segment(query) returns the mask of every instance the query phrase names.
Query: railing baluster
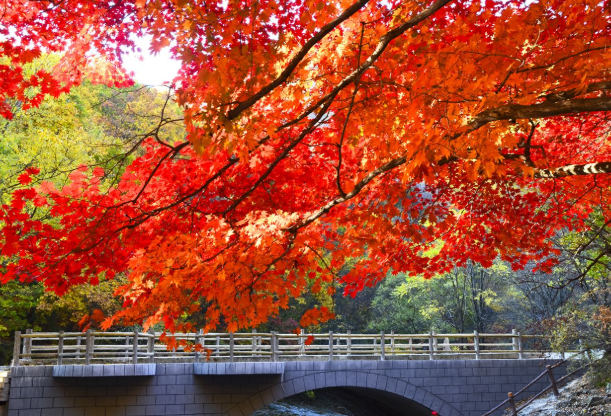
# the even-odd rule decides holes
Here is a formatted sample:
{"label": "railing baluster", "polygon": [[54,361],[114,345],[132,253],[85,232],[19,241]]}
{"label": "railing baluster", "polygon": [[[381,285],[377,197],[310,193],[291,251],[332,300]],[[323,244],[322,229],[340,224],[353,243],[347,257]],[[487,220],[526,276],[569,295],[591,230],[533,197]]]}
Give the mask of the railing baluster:
{"label": "railing baluster", "polygon": [[87,365],[91,364],[91,360],[93,352],[94,347],[93,342],[94,344],[94,339],[92,335],[92,330],[88,329],[86,333],[86,339],[85,360],[85,364]]}
{"label": "railing baluster", "polygon": [[518,341],[517,337],[517,333],[516,329],[512,329],[512,350],[514,351],[519,355]]}
{"label": "railing baluster", "polygon": [[[31,356],[30,356],[32,348],[32,342],[33,342],[31,337],[26,337],[25,339],[24,337],[23,348],[23,354],[25,355],[24,359],[27,360],[31,360]],[[34,331],[31,329],[26,329],[26,333],[27,335],[31,335]]]}
{"label": "railing baluster", "polygon": [[351,330],[347,330],[347,355],[350,356],[352,355],[352,343],[351,334]]}
{"label": "railing baluster", "polygon": [[376,342],[376,338],[375,336],[371,338],[372,345],[371,349],[373,352],[374,357],[376,354],[376,350],[378,343]]}
{"label": "railing baluster", "polygon": [[432,329],[429,333],[429,340],[428,338],[429,346],[429,359],[432,360],[434,359],[433,344],[433,333]]}
{"label": "railing baluster", "polygon": [[153,363],[155,362],[155,332],[153,328],[150,328],[148,332],[150,336],[147,341],[147,351],[149,355],[148,356],[148,362]]}
{"label": "railing baluster", "polygon": [[256,331],[258,330],[254,329],[252,331],[253,334],[251,342],[252,348],[252,354],[254,357],[256,350],[257,338],[255,334],[258,332]]}
{"label": "railing baluster", "polygon": [[77,336],[76,343],[76,358],[77,360],[80,359],[81,354],[80,350],[81,348],[82,337],[81,336]]}
{"label": "railing baluster", "polygon": [[15,331],[14,336],[14,340],[13,359],[12,366],[16,367],[20,365],[21,337],[21,331]]}
{"label": "railing baluster", "polygon": [[475,352],[476,360],[479,360],[480,358],[480,347],[479,343],[480,343],[479,335],[478,331],[474,331],[474,348]]}
{"label": "railing baluster", "polygon": [[63,364],[63,360],[64,340],[64,331],[59,331],[58,338],[58,351],[57,362],[58,366]]}
{"label": "railing baluster", "polygon": [[235,348],[234,339],[234,334],[232,331],[229,335],[229,361],[232,362],[234,361],[234,346]]}
{"label": "railing baluster", "polygon": [[434,353],[437,353],[439,351],[438,344],[438,338],[436,337],[436,333],[433,329],[432,333],[433,335],[433,349]]}
{"label": "railing baluster", "polygon": [[300,329],[300,332],[298,337],[299,349],[300,353],[299,356],[304,356],[305,354],[305,343],[306,339],[304,338],[304,334],[303,329]]}
{"label": "railing baluster", "polygon": [[124,353],[124,359],[127,361],[129,358],[129,349],[130,341],[129,336],[126,336],[125,340]]}
{"label": "railing baluster", "polygon": [[383,331],[380,334],[380,360],[383,361],[385,360],[385,335]]}
{"label": "railing baluster", "polygon": [[270,342],[271,352],[271,358],[272,362],[276,362],[278,353],[277,350],[277,332],[271,332],[271,338]]}
{"label": "railing baluster", "polygon": [[329,331],[329,344],[328,342],[329,348],[329,361],[332,361],[333,359],[334,351],[333,346],[334,348],[333,337],[333,331]]}
{"label": "railing baluster", "polygon": [[138,329],[136,328],[133,333],[133,343],[132,360],[133,364],[137,364],[138,362],[138,354],[139,334]]}
{"label": "railing baluster", "polygon": [[206,340],[204,333],[203,335],[203,330],[200,330],[201,338],[200,337],[201,342],[202,352],[207,355],[205,348],[205,338]]}
{"label": "railing baluster", "polygon": [[393,329],[391,332],[391,355],[394,359],[395,355],[395,334]]}

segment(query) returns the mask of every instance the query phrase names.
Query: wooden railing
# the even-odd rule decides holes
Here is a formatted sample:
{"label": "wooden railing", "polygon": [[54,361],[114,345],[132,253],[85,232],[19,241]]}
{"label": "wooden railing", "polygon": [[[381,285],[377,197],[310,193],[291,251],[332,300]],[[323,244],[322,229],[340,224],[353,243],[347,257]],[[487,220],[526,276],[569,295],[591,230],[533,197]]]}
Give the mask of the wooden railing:
{"label": "wooden railing", "polygon": [[515,331],[509,334],[437,334],[433,332],[426,334],[376,334],[328,333],[319,334],[238,333],[178,333],[173,335],[178,347],[171,350],[159,340],[162,334],[150,332],[101,332],[89,330],[85,332],[33,332],[29,330],[24,333],[15,332],[13,366],[51,364],[132,363],[180,361],[277,361],[300,360],[368,359],[388,360],[403,359],[438,359],[529,358],[549,351],[545,336],[523,335]]}
{"label": "wooden railing", "polygon": [[[556,399],[560,396],[559,387],[572,377],[585,369],[589,364],[589,362],[557,380],[552,372],[554,368],[567,364],[567,359],[563,359],[553,365],[547,365],[545,370],[520,390],[517,393],[507,392],[508,398],[481,416],[490,416],[495,412],[504,408],[508,408],[513,416],[519,416],[519,412],[523,410],[535,400],[551,390]],[[538,381],[543,378],[548,378],[551,384],[533,396],[528,397],[527,400],[518,407],[515,401],[519,395],[523,394],[533,386]],[[590,351],[585,350],[576,352],[572,355],[571,360]]]}

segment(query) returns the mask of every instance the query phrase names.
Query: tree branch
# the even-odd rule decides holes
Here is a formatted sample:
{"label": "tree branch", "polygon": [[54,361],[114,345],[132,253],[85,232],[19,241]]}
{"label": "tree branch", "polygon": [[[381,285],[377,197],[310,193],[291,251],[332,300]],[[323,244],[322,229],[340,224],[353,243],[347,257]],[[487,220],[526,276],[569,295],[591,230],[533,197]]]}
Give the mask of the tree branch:
{"label": "tree branch", "polygon": [[346,20],[367,4],[370,0],[359,0],[348,8],[335,19],[321,28],[319,32],[307,41],[299,51],[291,60],[287,66],[277,78],[264,87],[258,92],[228,112],[227,117],[230,120],[234,119],[247,109],[253,105],[277,87],[286,81],[298,65],[312,48],[328,34]]}
{"label": "tree branch", "polygon": [[577,88],[570,90],[562,92],[552,94],[548,94],[544,96],[545,99],[553,102],[567,100],[586,93],[590,93],[596,91],[611,90],[611,81],[603,81],[601,82],[592,83],[587,86],[585,90],[582,88]]}
{"label": "tree branch", "polygon": [[328,102],[322,107],[317,115],[310,122],[306,128],[300,133],[298,137],[291,141],[289,145],[284,149],[268,167],[267,169],[248,190],[230,204],[230,206],[223,211],[223,215],[225,215],[236,208],[241,203],[272,173],[275,168],[292,150],[294,148],[315,128],[317,123],[321,120],[328,110],[337,94],[335,94],[328,97]]}
{"label": "tree branch", "polygon": [[404,156],[402,157],[393,159],[377,169],[373,170],[356,184],[352,191],[343,196],[338,197],[334,199],[308,217],[295,224],[285,231],[294,232],[308,225],[328,212],[334,207],[351,199],[358,195],[360,192],[367,184],[380,175],[406,163],[408,157]]}
{"label": "tree branch", "polygon": [[579,164],[567,165],[551,169],[538,169],[535,173],[535,178],[556,178],[570,176],[579,176],[595,174],[611,173],[611,162],[601,162],[599,163]]}
{"label": "tree branch", "polygon": [[[358,91],[359,85],[360,75],[355,81],[354,90],[350,102],[347,114],[343,126],[338,146],[338,163],[336,167],[336,182],[338,190],[341,196],[345,196],[345,193],[341,185],[341,177],[342,155],[342,149],[347,127],[349,122],[349,119],[352,113],[356,96]],[[360,62],[363,43],[363,38],[364,34],[365,24],[361,21],[361,33],[360,37],[358,53],[357,58],[357,68],[360,67]]]}
{"label": "tree branch", "polygon": [[467,132],[473,131],[491,122],[495,121],[519,119],[528,119],[543,118],[584,112],[611,111],[611,97],[596,97],[598,98],[576,99],[554,102],[554,101],[537,104],[527,105],[512,104],[483,111],[474,117],[472,121],[468,123],[469,129]]}

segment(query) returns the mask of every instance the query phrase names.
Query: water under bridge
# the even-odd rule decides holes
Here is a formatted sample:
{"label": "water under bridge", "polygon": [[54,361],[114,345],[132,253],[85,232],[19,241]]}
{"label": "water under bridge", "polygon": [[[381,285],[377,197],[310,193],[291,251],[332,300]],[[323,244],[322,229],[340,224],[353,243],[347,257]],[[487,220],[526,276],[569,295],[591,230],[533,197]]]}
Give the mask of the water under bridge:
{"label": "water under bridge", "polygon": [[162,334],[137,332],[35,333],[29,331],[15,335],[14,357],[10,372],[10,384],[4,383],[4,394],[8,394],[7,416],[99,416],[160,415],[247,416],[269,404],[302,392],[322,390],[343,398],[356,414],[366,414],[363,409],[375,409],[375,416],[413,415],[468,416],[483,415],[507,398],[508,392],[517,392],[529,384],[524,393],[527,397],[549,387],[550,379],[543,374],[557,378],[566,374],[566,366],[560,362],[561,356],[546,349],[544,337],[522,335],[514,331],[510,334],[353,334],[349,333],[301,334],[254,333],[210,334],[197,333],[175,334],[170,344],[161,342]]}

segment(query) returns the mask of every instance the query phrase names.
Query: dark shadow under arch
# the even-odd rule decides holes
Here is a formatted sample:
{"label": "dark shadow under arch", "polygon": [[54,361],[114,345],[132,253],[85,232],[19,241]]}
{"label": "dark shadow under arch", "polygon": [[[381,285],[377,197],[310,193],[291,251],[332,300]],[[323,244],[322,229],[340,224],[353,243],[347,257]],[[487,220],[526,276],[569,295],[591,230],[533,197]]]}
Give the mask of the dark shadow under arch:
{"label": "dark shadow under arch", "polygon": [[399,379],[383,375],[360,371],[328,371],[314,372],[300,377],[284,380],[253,395],[234,406],[222,415],[225,416],[249,416],[255,411],[259,410],[272,403],[291,396],[311,390],[332,389],[339,389],[344,392],[369,397],[373,400],[385,402],[390,411],[398,411],[400,416],[421,416],[416,413],[409,413],[410,409],[425,410],[430,412],[434,411],[441,416],[464,416],[458,410],[424,388],[416,386]]}
{"label": "dark shadow under arch", "polygon": [[[338,410],[345,409],[355,416],[431,416],[432,410],[412,400],[407,399],[395,394],[380,390],[362,387],[330,387],[332,388],[317,389],[312,391],[316,399],[321,400],[327,405],[332,403]],[[313,401],[308,399],[304,394],[298,394],[287,398],[291,404],[303,404],[307,405]]]}

